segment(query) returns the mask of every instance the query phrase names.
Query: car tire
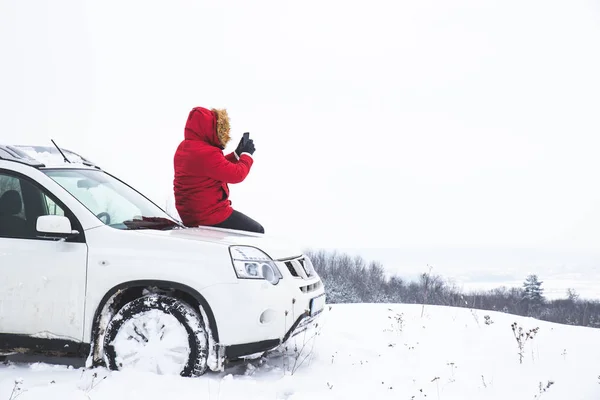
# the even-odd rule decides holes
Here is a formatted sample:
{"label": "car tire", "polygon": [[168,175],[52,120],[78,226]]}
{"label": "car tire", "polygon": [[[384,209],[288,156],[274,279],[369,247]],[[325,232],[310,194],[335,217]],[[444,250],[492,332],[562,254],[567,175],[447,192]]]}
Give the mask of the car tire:
{"label": "car tire", "polygon": [[104,340],[104,350],[105,362],[110,370],[121,370],[132,367],[162,374],[178,374],[185,377],[193,377],[202,375],[207,371],[208,345],[208,336],[201,315],[188,304],[178,299],[158,294],[150,294],[136,299],[124,305],[114,316],[108,324]]}

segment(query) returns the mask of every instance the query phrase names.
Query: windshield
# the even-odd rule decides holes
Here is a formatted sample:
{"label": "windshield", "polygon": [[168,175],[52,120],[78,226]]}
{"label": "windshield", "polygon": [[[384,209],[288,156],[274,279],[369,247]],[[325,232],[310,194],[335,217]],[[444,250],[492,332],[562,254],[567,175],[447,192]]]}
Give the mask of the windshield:
{"label": "windshield", "polygon": [[48,169],[42,171],[69,192],[101,220],[105,224],[113,228],[126,230],[137,229],[170,229],[181,226],[167,214],[139,193],[117,179],[101,171],[95,170],[71,169]]}

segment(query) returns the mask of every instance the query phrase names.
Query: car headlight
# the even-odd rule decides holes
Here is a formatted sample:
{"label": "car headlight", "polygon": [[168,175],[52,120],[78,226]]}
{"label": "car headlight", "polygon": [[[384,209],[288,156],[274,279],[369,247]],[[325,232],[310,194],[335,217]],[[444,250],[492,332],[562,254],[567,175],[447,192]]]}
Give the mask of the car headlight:
{"label": "car headlight", "polygon": [[230,246],[230,252],[234,268],[238,278],[243,279],[262,279],[266,280],[275,286],[282,277],[281,273],[271,258],[266,254],[257,248],[248,246]]}

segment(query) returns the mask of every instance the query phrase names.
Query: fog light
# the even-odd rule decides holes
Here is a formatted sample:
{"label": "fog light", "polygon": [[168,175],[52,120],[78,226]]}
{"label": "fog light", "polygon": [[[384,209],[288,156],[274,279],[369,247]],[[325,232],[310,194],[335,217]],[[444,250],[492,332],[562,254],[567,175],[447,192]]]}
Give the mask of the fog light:
{"label": "fog light", "polygon": [[275,311],[271,309],[266,309],[260,316],[260,323],[262,324],[266,324],[270,323],[274,321],[276,317]]}

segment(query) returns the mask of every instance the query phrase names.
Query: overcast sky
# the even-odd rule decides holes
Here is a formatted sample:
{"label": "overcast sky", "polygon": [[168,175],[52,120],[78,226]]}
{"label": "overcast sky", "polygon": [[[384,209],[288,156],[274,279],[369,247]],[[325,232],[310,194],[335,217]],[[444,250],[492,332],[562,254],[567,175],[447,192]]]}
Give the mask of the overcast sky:
{"label": "overcast sky", "polygon": [[[335,248],[403,248],[395,262],[385,253],[390,266],[425,270],[429,258],[448,276],[463,268],[493,274],[504,269],[524,268],[518,279],[534,266],[543,273],[547,265],[566,265],[580,272],[579,283],[598,276],[600,225],[600,5],[599,1],[483,1],[479,0],[435,1],[219,1],[36,1],[0,0],[0,142],[49,145],[51,137],[64,147],[82,153],[146,193],[162,205],[172,193],[172,156],[181,139],[188,112],[193,106],[226,107],[231,117],[233,141],[227,150],[233,150],[244,131],[250,131],[256,146],[254,167],[245,183],[231,186],[233,206],[259,220],[270,234],[293,238],[308,246]],[[517,249],[529,251],[526,260],[515,256]],[[556,251],[568,251],[569,256],[553,257]],[[421,256],[409,260],[409,252],[420,252]]]}

